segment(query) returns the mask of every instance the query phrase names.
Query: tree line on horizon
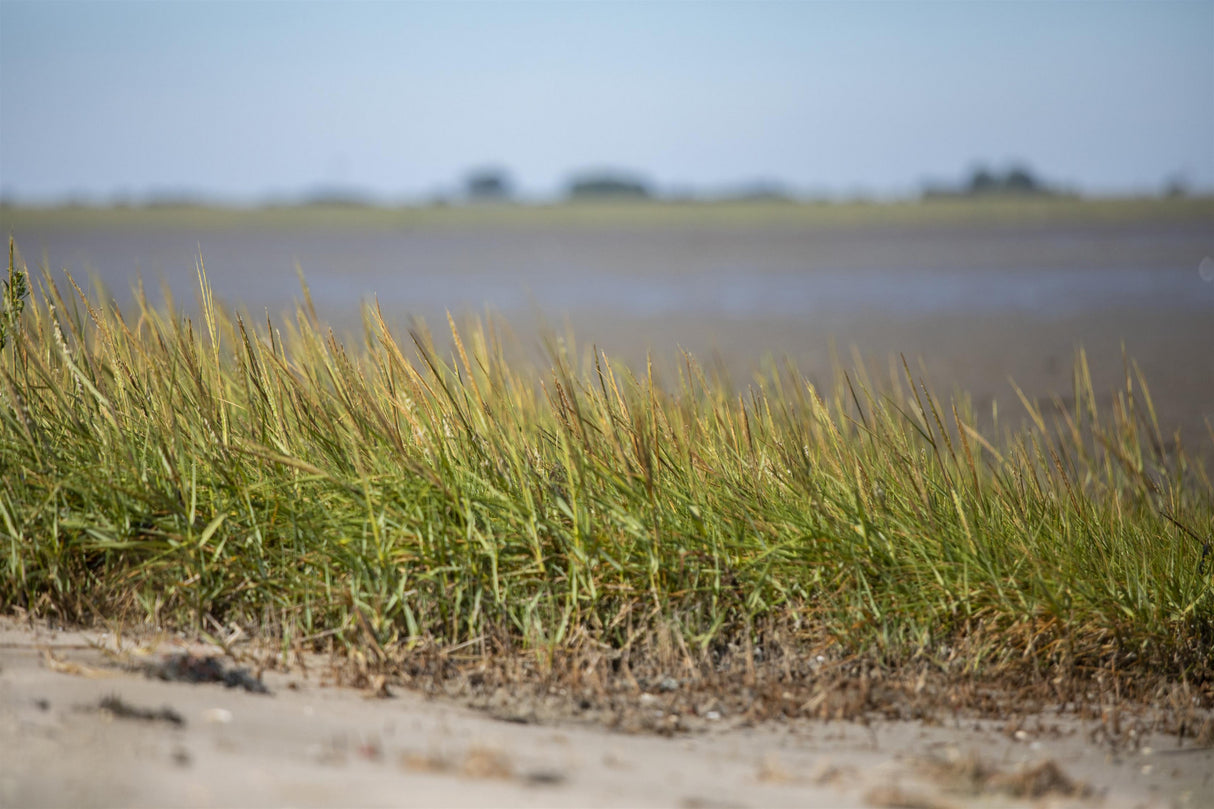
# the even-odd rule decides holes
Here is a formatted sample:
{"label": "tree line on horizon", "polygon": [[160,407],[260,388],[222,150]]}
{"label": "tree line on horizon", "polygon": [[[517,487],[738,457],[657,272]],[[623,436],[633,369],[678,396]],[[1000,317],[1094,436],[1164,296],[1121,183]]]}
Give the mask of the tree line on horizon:
{"label": "tree line on horizon", "polygon": [[[756,180],[716,192],[661,189],[640,172],[612,168],[583,170],[569,176],[559,197],[566,201],[652,201],[828,202],[838,198],[835,194],[800,194],[778,180]],[[979,162],[957,182],[926,181],[921,187],[919,199],[972,199],[1006,197],[1080,197],[1081,193],[1044,179],[1023,163],[1014,163],[1001,170]],[[440,206],[452,204],[506,204],[525,201],[508,169],[490,164],[469,170],[461,179],[457,191],[437,193],[422,203]],[[385,199],[357,186],[320,185],[298,195],[270,198],[261,203],[267,207],[325,206],[330,207],[373,207],[389,204]],[[124,192],[97,203],[81,197],[57,202],[61,207],[192,207],[222,204],[211,197],[184,189],[161,190],[138,197]],[[1157,197],[1180,198],[1191,196],[1189,187],[1182,175],[1171,175],[1162,182]],[[0,206],[15,206],[20,204],[7,194],[0,195]],[[863,194],[852,198],[867,199]]]}
{"label": "tree line on horizon", "polygon": [[[998,195],[1054,196],[1072,194],[1051,183],[1044,181],[1024,164],[1014,164],[1001,172],[979,163],[966,178],[957,184],[926,183],[920,196],[925,199],[945,197],[980,197]],[[641,200],[672,197],[658,192],[641,174],[615,170],[594,170],[574,174],[566,184],[564,198],[571,201],[586,199],[626,199]],[[507,202],[515,198],[515,190],[511,176],[504,168],[484,167],[473,170],[466,175],[463,187],[463,199],[473,202]],[[744,185],[722,196],[731,199],[793,201],[797,196],[778,182],[760,181]]]}
{"label": "tree line on horizon", "polygon": [[[716,200],[751,201],[829,201],[831,195],[803,196],[776,180],[758,180],[741,184],[723,193],[670,192],[660,189],[638,172],[613,169],[596,169],[574,173],[565,184],[562,196],[567,201],[592,200]],[[1080,197],[1080,192],[1043,178],[1025,163],[1013,163],[1001,170],[979,162],[957,182],[926,181],[921,188],[920,199],[1012,197]],[[510,172],[502,167],[488,166],[474,169],[465,175],[461,192],[455,200],[475,203],[508,203],[518,199],[517,190]],[[1171,175],[1163,181],[1158,196],[1172,198],[1189,196],[1188,185],[1181,175]]]}

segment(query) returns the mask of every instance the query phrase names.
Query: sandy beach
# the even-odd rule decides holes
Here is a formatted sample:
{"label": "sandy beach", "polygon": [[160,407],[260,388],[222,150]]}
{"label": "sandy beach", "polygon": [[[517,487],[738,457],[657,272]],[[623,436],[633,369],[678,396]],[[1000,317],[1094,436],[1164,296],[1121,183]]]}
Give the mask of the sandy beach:
{"label": "sandy beach", "polygon": [[[1113,745],[1101,734],[1101,723],[1048,712],[1012,723],[955,716],[932,721],[778,722],[751,724],[729,716],[712,717],[697,730],[666,735],[629,734],[579,722],[518,723],[494,718],[458,702],[388,686],[390,696],[334,685],[324,661],[261,674],[270,695],[212,684],[168,682],[146,676],[139,667],[177,653],[223,656],[223,650],[176,636],[117,636],[107,631],[67,631],[7,617],[0,624],[0,802],[12,807],[206,806],[422,806],[886,807],[1037,806],[1178,807],[1214,805],[1214,751],[1191,740],[1147,734]],[[653,695],[638,693],[638,705],[655,704]]]}

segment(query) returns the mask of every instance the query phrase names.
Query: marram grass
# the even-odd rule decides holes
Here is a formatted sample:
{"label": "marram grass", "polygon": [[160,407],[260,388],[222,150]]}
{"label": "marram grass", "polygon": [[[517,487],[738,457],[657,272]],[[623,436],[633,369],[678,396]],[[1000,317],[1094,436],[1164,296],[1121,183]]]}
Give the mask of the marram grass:
{"label": "marram grass", "polygon": [[253,323],[218,306],[200,270],[201,314],[196,321],[137,292],[131,314],[43,278],[23,313],[15,313],[0,364],[0,612],[18,608],[72,620],[111,619],[186,626],[236,622],[293,642],[333,636],[351,645],[428,644],[552,649],[590,642],[618,648],[657,627],[700,649],[774,619],[820,644],[894,663],[915,659],[980,670],[1017,660],[1147,667],[1176,676],[1209,677],[1214,619],[1214,565],[1207,542],[1214,520],[1214,491],[1203,469],[1160,435],[1142,378],[1130,372],[1111,409],[1099,410],[1082,352],[1076,358],[1072,404],[1044,413],[1025,398],[1025,427],[982,434],[967,399],[944,400],[918,384],[909,369],[878,391],[862,372],[840,375],[832,391],[821,391],[793,371],[774,372],[744,391],[730,390],[686,357],[676,386],[659,386],[648,369],[636,375],[598,354],[579,359],[553,341],[546,373],[511,364],[494,327],[451,328],[449,356],[422,330],[400,338],[368,307],[362,345],[344,345],[321,326],[306,300],[290,323]]}

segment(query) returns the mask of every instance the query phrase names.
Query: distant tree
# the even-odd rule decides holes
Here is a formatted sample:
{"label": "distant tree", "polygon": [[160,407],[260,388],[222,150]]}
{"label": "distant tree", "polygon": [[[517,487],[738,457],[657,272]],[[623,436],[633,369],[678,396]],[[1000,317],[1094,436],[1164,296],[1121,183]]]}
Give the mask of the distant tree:
{"label": "distant tree", "polygon": [[1059,196],[1067,193],[1052,185],[1042,182],[1030,169],[1021,164],[1013,164],[1002,174],[993,172],[986,166],[980,164],[972,169],[968,179],[955,186],[944,183],[925,183],[922,193],[922,199],[947,199],[952,198],[997,195],[1026,195]]}
{"label": "distant tree", "polygon": [[981,194],[990,193],[998,190],[1000,184],[998,179],[984,166],[978,166],[972,173],[967,188],[968,193],[973,194]]}
{"label": "distant tree", "polygon": [[512,183],[506,171],[498,168],[481,168],[470,172],[465,179],[465,193],[468,199],[474,201],[501,201],[509,199],[512,195]]}
{"label": "distant tree", "polygon": [[570,181],[567,194],[569,199],[600,199],[605,198],[628,199],[649,199],[652,194],[647,184],[639,178],[626,174],[610,172],[596,172],[576,176]]}
{"label": "distant tree", "polygon": [[1189,193],[1188,183],[1182,174],[1176,174],[1169,177],[1165,182],[1162,191],[1162,196],[1171,199],[1178,199],[1187,197]]}
{"label": "distant tree", "polygon": [[1002,182],[1004,191],[1016,193],[1036,193],[1043,190],[1040,184],[1028,168],[1019,165],[1011,167]]}

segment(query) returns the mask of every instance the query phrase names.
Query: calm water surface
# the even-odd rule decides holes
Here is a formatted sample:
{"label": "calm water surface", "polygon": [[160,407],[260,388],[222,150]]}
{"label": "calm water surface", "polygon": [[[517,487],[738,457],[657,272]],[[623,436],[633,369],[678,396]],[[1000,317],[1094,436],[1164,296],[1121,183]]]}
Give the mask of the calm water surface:
{"label": "calm water surface", "polygon": [[220,298],[252,309],[287,307],[299,292],[295,266],[302,268],[317,303],[337,313],[377,296],[383,308],[400,314],[472,310],[571,312],[607,309],[626,317],[657,318],[675,314],[698,314],[718,318],[885,315],[913,318],[951,312],[974,314],[1020,312],[1046,318],[1099,310],[1135,307],[1214,311],[1214,283],[1203,281],[1197,269],[1203,257],[1214,254],[1214,225],[1188,224],[1092,228],[890,228],[843,231],[651,229],[445,229],[441,232],[272,229],[252,230],[42,229],[15,234],[28,262],[69,269],[79,277],[91,272],[120,300],[138,276],[153,288],[163,280],[179,299],[192,302],[196,288],[195,266],[200,249],[212,284]]}

